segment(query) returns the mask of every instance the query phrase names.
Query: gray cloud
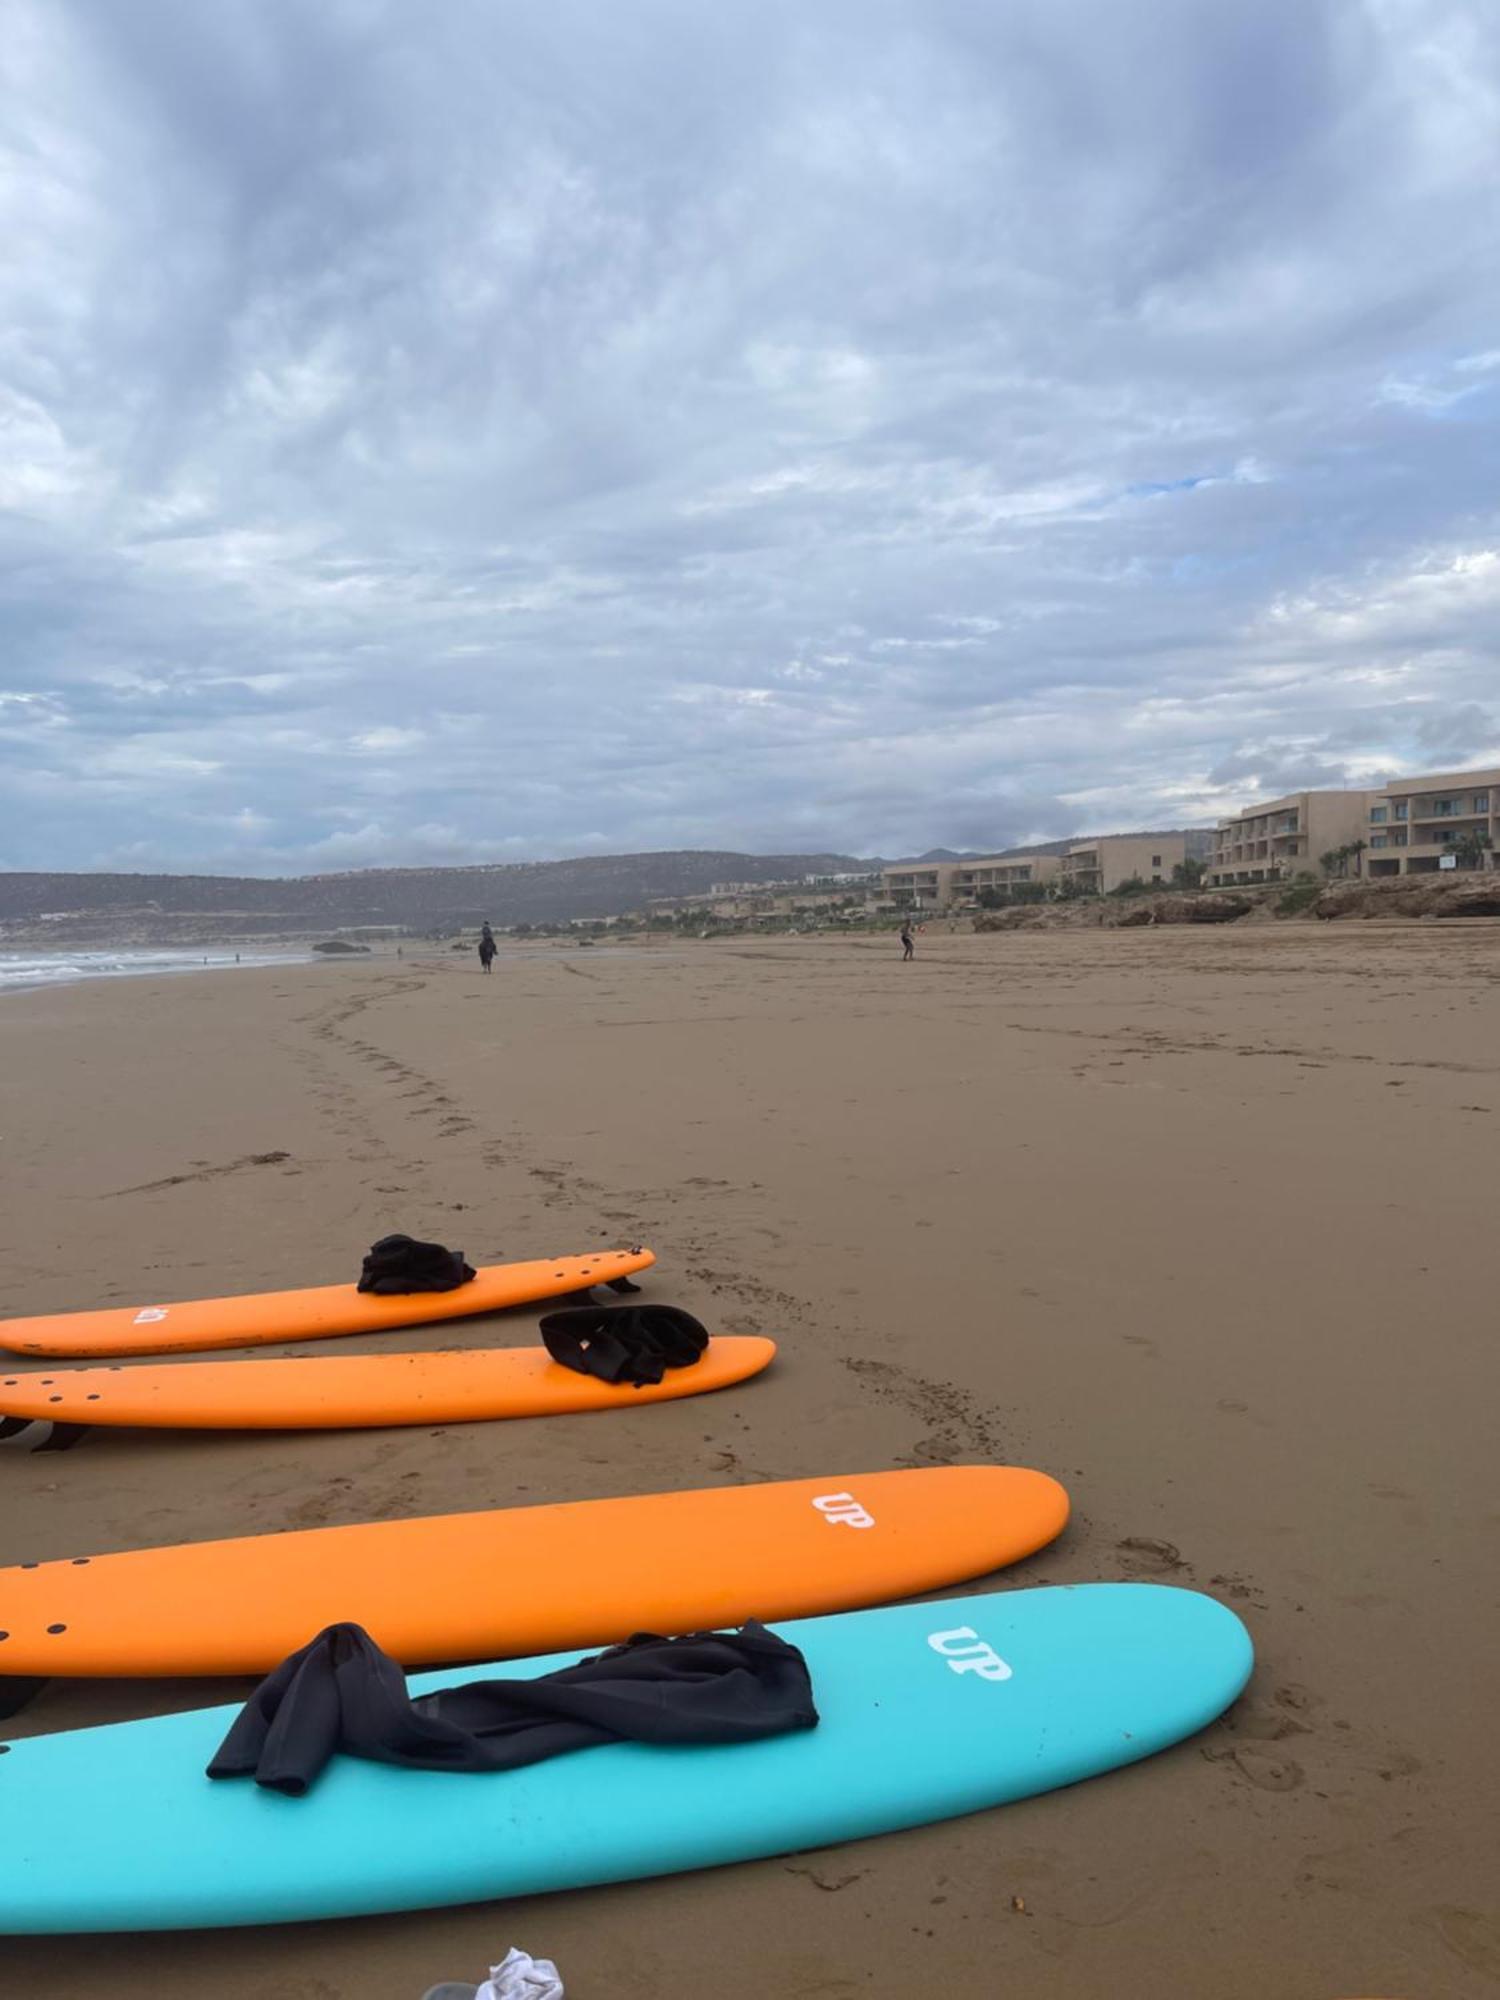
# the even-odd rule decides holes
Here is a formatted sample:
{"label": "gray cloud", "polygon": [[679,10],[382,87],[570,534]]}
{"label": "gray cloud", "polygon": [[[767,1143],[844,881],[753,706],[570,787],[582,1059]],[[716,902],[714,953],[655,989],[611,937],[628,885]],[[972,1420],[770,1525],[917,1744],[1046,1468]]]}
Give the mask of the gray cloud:
{"label": "gray cloud", "polygon": [[987,13],[947,0],[838,0],[818,9],[564,0],[544,11],[253,0],[13,0],[0,134],[0,742],[0,864],[275,870],[695,844],[904,850],[1203,819],[1282,787],[1499,756],[1494,178],[1500,165],[1500,29],[1458,0],[1275,0],[1254,10],[1023,3]]}

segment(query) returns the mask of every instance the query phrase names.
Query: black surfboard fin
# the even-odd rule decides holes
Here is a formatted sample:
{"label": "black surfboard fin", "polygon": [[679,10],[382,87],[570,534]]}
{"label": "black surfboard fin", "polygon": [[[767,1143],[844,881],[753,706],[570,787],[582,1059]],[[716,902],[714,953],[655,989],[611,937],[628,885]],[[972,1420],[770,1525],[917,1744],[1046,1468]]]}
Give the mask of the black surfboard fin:
{"label": "black surfboard fin", "polygon": [[0,1420],[0,1444],[22,1439],[28,1431],[38,1433],[37,1441],[30,1446],[33,1453],[70,1449],[80,1441],[93,1426],[32,1418],[4,1417]]}
{"label": "black surfboard fin", "polygon": [[0,1676],[0,1720],[7,1720],[27,1706],[47,1684],[48,1677],[10,1676]]}
{"label": "black surfboard fin", "polygon": [[93,1427],[76,1423],[54,1422],[50,1428],[50,1436],[33,1448],[35,1453],[69,1450],[79,1443]]}

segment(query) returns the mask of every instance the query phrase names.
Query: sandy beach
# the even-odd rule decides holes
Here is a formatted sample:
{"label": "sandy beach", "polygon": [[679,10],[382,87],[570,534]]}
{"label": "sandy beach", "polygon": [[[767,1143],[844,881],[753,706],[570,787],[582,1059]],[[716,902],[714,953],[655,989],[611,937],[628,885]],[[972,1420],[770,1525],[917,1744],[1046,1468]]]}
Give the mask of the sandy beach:
{"label": "sandy beach", "polygon": [[[596,1418],[307,1436],[100,1434],[67,1454],[0,1451],[0,1562],[475,1507],[986,1458],[1039,1466],[1070,1487],[1076,1514],[1060,1543],[984,1587],[1147,1577],[1210,1590],[1246,1618],[1259,1654],[1250,1693],[1209,1733],[1128,1771],[995,1813],[837,1850],[535,1902],[233,1934],[10,1942],[5,1991],[262,2000],[414,2000],[439,1977],[477,1979],[511,1942],[558,1960],[573,2000],[767,2000],[926,1993],[1038,2000],[1325,2000],[1363,1994],[1466,2000],[1500,1983],[1492,1671],[1497,1635],[1495,1184],[1500,1120],[1500,925],[1353,926],[981,936],[929,931],[909,966],[890,937],[507,953],[489,980],[469,957],[383,958],[70,987],[0,1001],[6,1314],[351,1280],[371,1239],[401,1227],[493,1261],[644,1239],[660,1258],[648,1290],[724,1331],[773,1333],[783,1350],[769,1376],[717,1396]],[[6,1733],[61,1729],[238,1696],[250,1684],[52,1684]],[[458,1325],[461,1343],[534,1339],[535,1313]],[[399,1336],[407,1347],[454,1344],[442,1327]]]}

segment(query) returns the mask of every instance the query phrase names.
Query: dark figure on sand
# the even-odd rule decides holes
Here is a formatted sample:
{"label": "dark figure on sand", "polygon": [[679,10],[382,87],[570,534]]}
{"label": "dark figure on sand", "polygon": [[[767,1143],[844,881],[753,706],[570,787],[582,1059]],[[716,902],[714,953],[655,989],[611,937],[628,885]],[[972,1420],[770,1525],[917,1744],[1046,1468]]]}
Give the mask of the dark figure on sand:
{"label": "dark figure on sand", "polygon": [[496,942],[488,921],[483,924],[478,947],[478,952],[483,972],[489,975],[497,950]]}
{"label": "dark figure on sand", "polygon": [[906,920],[901,929],[900,936],[903,948],[903,962],[911,960],[914,956],[914,937],[910,922]]}

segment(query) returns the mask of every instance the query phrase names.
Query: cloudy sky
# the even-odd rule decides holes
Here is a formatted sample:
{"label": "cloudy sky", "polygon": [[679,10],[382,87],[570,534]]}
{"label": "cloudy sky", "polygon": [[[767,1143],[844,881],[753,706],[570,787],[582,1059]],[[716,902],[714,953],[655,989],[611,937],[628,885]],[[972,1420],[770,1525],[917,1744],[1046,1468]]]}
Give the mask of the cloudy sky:
{"label": "cloudy sky", "polygon": [[1206,820],[1277,790],[1500,759],[1500,207],[1500,16],[1467,0],[816,0],[400,0],[0,0],[0,867],[293,870],[688,846],[900,852]]}

